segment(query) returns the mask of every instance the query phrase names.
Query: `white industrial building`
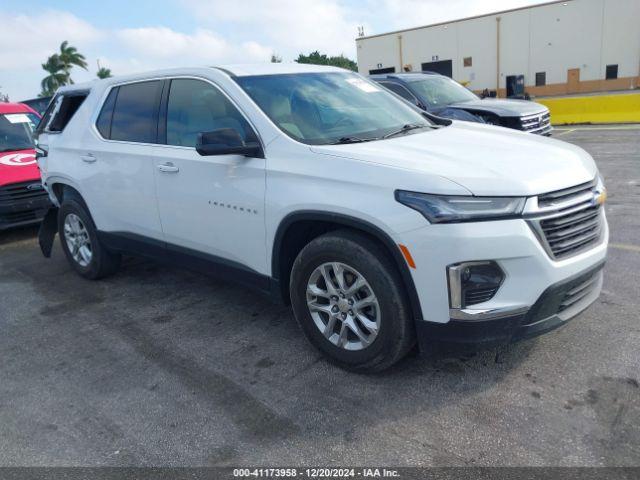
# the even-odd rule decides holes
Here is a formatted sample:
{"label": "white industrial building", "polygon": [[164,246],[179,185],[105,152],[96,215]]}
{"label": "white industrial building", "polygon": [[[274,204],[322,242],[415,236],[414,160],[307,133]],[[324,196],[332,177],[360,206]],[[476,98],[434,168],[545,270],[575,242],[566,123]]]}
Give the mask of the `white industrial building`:
{"label": "white industrial building", "polygon": [[640,87],[640,0],[563,0],[443,23],[357,38],[358,67],[361,74],[428,70],[443,73],[477,91],[498,89],[499,96],[505,96],[519,76],[523,75],[526,91],[534,95],[553,95],[616,90],[626,90]]}

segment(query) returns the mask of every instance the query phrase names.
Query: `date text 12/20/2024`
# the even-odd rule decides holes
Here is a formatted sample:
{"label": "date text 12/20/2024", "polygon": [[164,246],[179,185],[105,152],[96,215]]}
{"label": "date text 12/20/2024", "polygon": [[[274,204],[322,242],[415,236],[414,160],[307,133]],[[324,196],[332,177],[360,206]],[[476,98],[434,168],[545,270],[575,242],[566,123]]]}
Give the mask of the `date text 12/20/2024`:
{"label": "date text 12/20/2024", "polygon": [[382,468],[282,468],[241,468],[233,470],[233,477],[262,478],[293,478],[298,477],[317,478],[400,478],[398,470]]}

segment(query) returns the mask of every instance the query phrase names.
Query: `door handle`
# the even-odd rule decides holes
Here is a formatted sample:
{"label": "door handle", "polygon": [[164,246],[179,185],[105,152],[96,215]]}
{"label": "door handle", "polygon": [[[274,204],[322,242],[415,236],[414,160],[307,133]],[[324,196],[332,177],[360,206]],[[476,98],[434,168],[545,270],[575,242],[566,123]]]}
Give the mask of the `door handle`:
{"label": "door handle", "polygon": [[82,161],[83,161],[86,163],[92,163],[96,162],[97,158],[92,154],[91,153],[81,156]]}
{"label": "door handle", "polygon": [[158,165],[159,172],[160,171],[166,173],[175,173],[179,172],[179,167],[175,166],[173,163],[169,162],[167,163]]}

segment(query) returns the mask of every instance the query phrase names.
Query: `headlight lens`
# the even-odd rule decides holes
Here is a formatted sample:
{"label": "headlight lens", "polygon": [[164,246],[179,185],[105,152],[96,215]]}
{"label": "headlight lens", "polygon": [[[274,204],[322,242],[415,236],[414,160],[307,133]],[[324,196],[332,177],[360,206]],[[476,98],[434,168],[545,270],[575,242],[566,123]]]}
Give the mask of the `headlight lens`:
{"label": "headlight lens", "polygon": [[513,218],[522,214],[526,199],[522,197],[483,197],[435,195],[404,191],[398,190],[395,195],[397,201],[421,213],[430,223],[450,223],[483,220]]}

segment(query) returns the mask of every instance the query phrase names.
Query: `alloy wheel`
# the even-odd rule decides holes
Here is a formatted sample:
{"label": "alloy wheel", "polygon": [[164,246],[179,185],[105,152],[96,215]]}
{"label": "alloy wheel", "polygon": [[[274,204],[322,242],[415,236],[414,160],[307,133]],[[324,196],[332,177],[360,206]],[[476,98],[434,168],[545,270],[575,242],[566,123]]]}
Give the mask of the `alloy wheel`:
{"label": "alloy wheel", "polygon": [[75,214],[71,213],[65,218],[64,225],[64,233],[65,239],[69,252],[76,263],[83,267],[87,267],[91,263],[92,257],[92,248],[89,234],[82,220]]}
{"label": "alloy wheel", "polygon": [[379,302],[372,288],[363,275],[353,268],[343,263],[335,262],[323,263],[313,271],[308,281],[306,294],[309,311],[315,324],[325,338],[337,347],[352,351],[361,350],[369,346],[374,341],[380,330],[381,316]]}

